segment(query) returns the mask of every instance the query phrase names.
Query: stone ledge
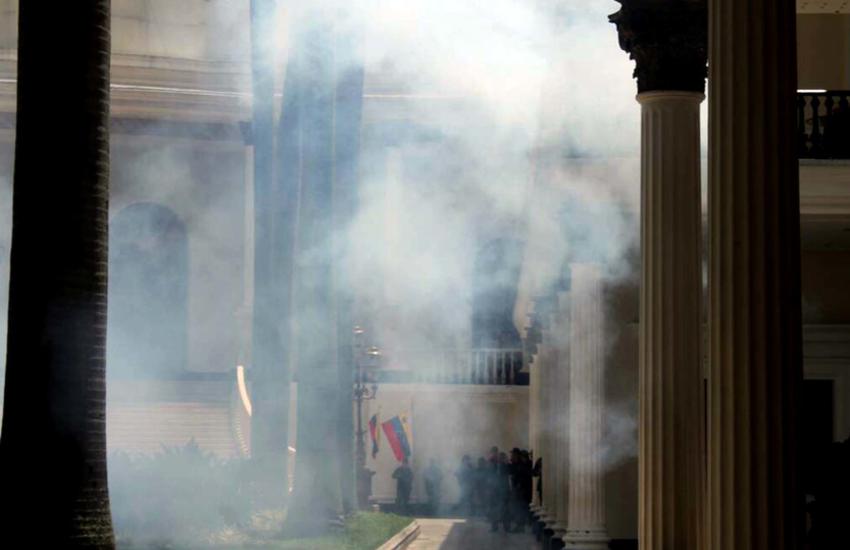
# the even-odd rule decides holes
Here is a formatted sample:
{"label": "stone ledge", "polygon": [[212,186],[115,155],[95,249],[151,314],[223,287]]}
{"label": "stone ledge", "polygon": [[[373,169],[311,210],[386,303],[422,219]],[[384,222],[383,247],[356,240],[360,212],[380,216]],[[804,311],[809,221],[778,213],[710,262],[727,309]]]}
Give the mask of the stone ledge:
{"label": "stone ledge", "polygon": [[378,548],[375,550],[401,550],[408,547],[420,534],[420,527],[417,521],[413,519],[412,523],[407,526]]}

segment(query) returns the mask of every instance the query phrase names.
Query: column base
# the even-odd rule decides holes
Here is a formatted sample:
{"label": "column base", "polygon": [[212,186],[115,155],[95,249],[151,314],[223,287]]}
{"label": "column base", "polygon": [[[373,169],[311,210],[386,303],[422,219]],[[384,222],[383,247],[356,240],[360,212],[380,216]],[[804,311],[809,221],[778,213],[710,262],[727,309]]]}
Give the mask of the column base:
{"label": "column base", "polygon": [[532,522],[532,532],[538,542],[542,542],[543,532],[545,528],[545,524],[541,518],[538,514],[534,514]]}
{"label": "column base", "polygon": [[549,526],[545,525],[542,531],[542,536],[541,541],[543,550],[551,550],[551,546],[555,531]]}
{"label": "column base", "polygon": [[565,550],[608,550],[610,539],[605,531],[568,530],[563,537]]}
{"label": "column base", "polygon": [[553,537],[550,542],[549,550],[561,550],[565,548],[565,542],[566,528],[561,524],[559,524],[554,527],[554,533]]}

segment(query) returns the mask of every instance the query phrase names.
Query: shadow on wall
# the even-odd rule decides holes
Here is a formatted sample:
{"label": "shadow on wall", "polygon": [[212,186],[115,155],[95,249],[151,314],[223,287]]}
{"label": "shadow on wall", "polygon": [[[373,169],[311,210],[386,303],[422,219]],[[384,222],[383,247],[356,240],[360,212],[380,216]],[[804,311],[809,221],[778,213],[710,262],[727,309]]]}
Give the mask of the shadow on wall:
{"label": "shadow on wall", "polygon": [[135,203],[121,210],[112,220],[110,228],[107,362],[109,375],[116,378],[174,377],[187,369],[188,243],[185,224],[168,208],[152,203]]}

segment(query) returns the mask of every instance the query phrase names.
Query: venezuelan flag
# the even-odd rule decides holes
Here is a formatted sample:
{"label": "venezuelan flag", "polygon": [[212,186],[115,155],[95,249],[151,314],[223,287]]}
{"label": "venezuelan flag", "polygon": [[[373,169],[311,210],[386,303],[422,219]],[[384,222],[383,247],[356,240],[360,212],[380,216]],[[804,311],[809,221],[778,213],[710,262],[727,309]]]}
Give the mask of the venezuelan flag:
{"label": "venezuelan flag", "polygon": [[400,462],[405,458],[410,457],[412,453],[412,437],[407,437],[410,432],[410,426],[406,415],[402,415],[402,417],[396,416],[381,424],[388,442],[397,460]]}

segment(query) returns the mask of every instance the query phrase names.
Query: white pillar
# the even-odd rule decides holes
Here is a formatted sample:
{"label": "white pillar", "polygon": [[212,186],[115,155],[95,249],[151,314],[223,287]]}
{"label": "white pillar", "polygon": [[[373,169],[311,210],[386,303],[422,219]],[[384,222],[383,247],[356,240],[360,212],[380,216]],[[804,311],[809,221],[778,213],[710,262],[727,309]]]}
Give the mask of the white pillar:
{"label": "white pillar", "polygon": [[642,108],[642,197],[641,230],[642,263],[640,320],[639,517],[640,546],[649,550],[699,547],[704,494],[701,327],[702,274],[701,267],[701,222],[699,106],[704,97],[702,93],[658,91],[637,95]]}
{"label": "white pillar", "polygon": [[543,461],[543,501],[541,518],[548,526],[555,517],[555,483],[554,466],[556,462],[554,455],[554,439],[552,435],[555,425],[552,416],[553,393],[552,389],[554,376],[553,353],[547,331],[544,331],[540,349],[541,364],[542,368],[541,373],[542,382],[541,386],[542,398],[541,432],[542,436],[541,454]]}
{"label": "white pillar", "polygon": [[803,501],[797,478],[797,393],[802,381],[800,266],[799,172],[795,139],[796,57],[794,0],[709,0],[710,73],[709,260],[709,390],[708,549],[788,550],[802,547]]}
{"label": "white pillar", "polygon": [[604,418],[604,354],[603,345],[604,329],[603,320],[601,270],[598,265],[575,263],[571,265],[571,288],[569,396],[569,434],[568,525],[564,540],[566,548],[580,550],[607,549],[609,540],[606,527],[603,442]]}
{"label": "white pillar", "polygon": [[556,407],[558,456],[558,485],[555,536],[563,541],[567,532],[569,520],[568,514],[569,506],[569,450],[570,424],[569,420],[570,354],[569,338],[570,292],[558,292],[556,314],[553,323],[553,330],[558,353],[557,360],[558,379],[554,385],[557,389]]}
{"label": "white pillar", "polygon": [[558,337],[557,315],[549,313],[544,324],[544,339],[547,343],[547,350],[549,374],[546,391],[548,392],[547,411],[547,417],[549,425],[548,456],[548,470],[551,481],[549,485],[549,495],[546,526],[554,532],[553,537],[560,538],[566,530],[563,514],[562,496],[564,491],[565,474],[564,470],[565,458],[563,454],[563,444],[564,440],[562,426],[563,419],[562,408],[564,397],[562,391],[563,377],[562,364],[563,360]]}
{"label": "white pillar", "polygon": [[[541,381],[540,377],[541,363],[539,351],[533,355],[529,365],[529,447],[533,454],[535,460],[540,454],[540,389]],[[538,511],[542,504],[538,498],[537,483],[535,479],[532,494],[532,501],[529,508],[534,512]]]}
{"label": "white pillar", "polygon": [[702,299],[701,246],[700,139],[699,107],[704,97],[707,55],[707,10],[705,0],[678,0],[674,2],[648,2],[644,0],[619,0],[623,8],[610,18],[617,26],[621,46],[634,59],[642,116],[641,165],[641,247],[639,477],[639,543],[641,550],[696,549],[701,548],[704,503],[703,400],[701,361],[701,303]]}

